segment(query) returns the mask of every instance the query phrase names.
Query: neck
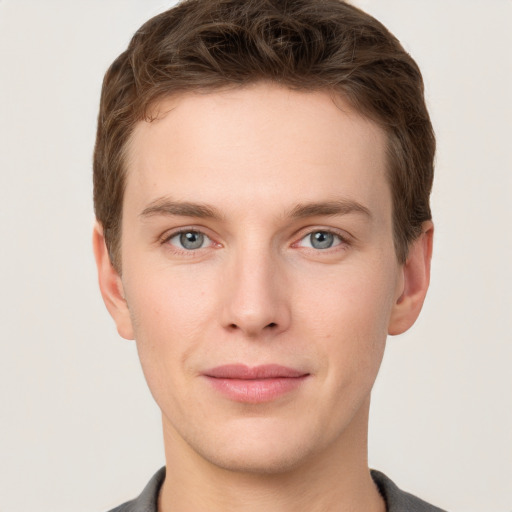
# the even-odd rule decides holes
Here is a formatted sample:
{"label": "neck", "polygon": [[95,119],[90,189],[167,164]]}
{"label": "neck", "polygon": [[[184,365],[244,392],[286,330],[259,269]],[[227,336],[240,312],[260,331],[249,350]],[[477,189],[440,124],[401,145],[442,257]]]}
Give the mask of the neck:
{"label": "neck", "polygon": [[367,433],[369,400],[339,438],[320,452],[305,458],[299,465],[277,473],[261,473],[234,471],[216,466],[191,449],[164,420],[164,436],[167,466],[166,478],[160,493],[158,512],[194,512],[198,510],[217,512],[235,511],[240,512],[293,512],[301,511],[316,512],[340,512],[344,511],[359,512],[385,512],[385,505],[370,475],[367,462]]}

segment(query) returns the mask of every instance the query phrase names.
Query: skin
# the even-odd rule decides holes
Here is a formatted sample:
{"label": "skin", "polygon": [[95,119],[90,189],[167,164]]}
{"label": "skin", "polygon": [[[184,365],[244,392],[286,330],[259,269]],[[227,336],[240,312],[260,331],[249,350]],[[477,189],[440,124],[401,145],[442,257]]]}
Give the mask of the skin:
{"label": "skin", "polygon": [[[384,511],[385,506],[370,477],[367,462],[367,431],[370,394],[382,359],[387,334],[399,334],[414,324],[428,288],[433,229],[431,223],[424,224],[424,234],[412,244],[406,265],[398,264],[393,243],[391,194],[385,176],[385,135],[379,127],[357,114],[343,100],[322,92],[299,92],[264,83],[236,89],[168,98],[158,106],[158,120],[138,123],[129,145],[121,243],[122,276],[110,264],[99,224],[93,233],[101,293],[122,337],[136,340],[142,367],[150,389],[162,412],[168,474],[159,499],[159,510],[315,511],[338,510]],[[297,369],[307,375],[296,389],[261,403],[244,403],[222,395],[203,375],[211,367],[235,363],[248,365],[277,364]],[[184,249],[178,230],[205,234],[199,249]],[[326,248],[315,248],[312,233],[333,244]]]}

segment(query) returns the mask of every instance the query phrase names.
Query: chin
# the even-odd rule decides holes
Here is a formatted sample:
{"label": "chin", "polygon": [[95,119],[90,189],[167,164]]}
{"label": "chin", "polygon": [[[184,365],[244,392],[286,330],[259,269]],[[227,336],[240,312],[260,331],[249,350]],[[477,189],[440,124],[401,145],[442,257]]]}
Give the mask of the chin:
{"label": "chin", "polygon": [[228,451],[218,451],[201,454],[205,460],[217,467],[231,472],[262,475],[273,475],[289,473],[300,467],[308,458],[308,454],[304,452],[304,448],[297,446],[283,446],[276,448],[267,444],[263,446],[242,447],[241,449],[232,449]]}
{"label": "chin", "polygon": [[250,422],[246,421],[241,422],[233,428],[221,428],[202,436],[198,439],[189,439],[187,444],[203,459],[214,466],[231,472],[267,475],[283,474],[297,469],[307,462],[316,451],[326,447],[319,445],[326,443],[317,432],[312,432],[310,427],[304,425],[301,430],[297,425],[269,423],[260,419],[253,418]]}

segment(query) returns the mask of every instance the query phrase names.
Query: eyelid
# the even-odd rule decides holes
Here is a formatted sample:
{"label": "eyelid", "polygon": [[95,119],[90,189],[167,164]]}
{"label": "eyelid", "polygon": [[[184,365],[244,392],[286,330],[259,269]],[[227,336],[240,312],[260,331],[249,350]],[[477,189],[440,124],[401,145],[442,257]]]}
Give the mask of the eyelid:
{"label": "eyelid", "polygon": [[[168,230],[158,237],[158,243],[161,245],[167,245],[172,247],[172,250],[176,252],[190,255],[211,247],[221,247],[220,243],[216,242],[214,238],[209,234],[205,228],[196,226],[181,226],[181,227]],[[183,233],[189,233],[191,232],[198,233],[204,236],[210,243],[205,247],[194,249],[189,249],[181,248],[176,245],[169,243],[171,239]]]}
{"label": "eyelid", "polygon": [[[199,251],[213,247],[222,247],[221,243],[216,241],[212,235],[207,233],[210,231],[202,226],[182,226],[167,230],[155,240],[161,245],[172,245],[174,251],[190,255]],[[332,247],[325,249],[317,249],[310,247],[302,247],[305,249],[310,249],[316,252],[326,252],[342,247],[346,248],[354,243],[354,237],[346,231],[331,227],[317,226],[309,226],[299,230],[294,237],[294,241],[290,247],[300,247],[300,241],[316,232],[324,232],[332,234],[338,238],[340,242]],[[201,234],[209,240],[209,246],[193,250],[181,249],[175,245],[169,244],[169,240],[176,236],[189,232],[196,232]]]}
{"label": "eyelid", "polygon": [[207,230],[203,227],[191,225],[184,225],[186,226],[181,226],[173,228],[170,228],[166,230],[160,235],[156,238],[159,242],[164,243],[173,237],[182,233],[193,232],[200,233],[209,238],[213,238],[206,232]]}
{"label": "eyelid", "polygon": [[[302,247],[305,249],[310,249],[316,252],[326,252],[342,247],[340,246],[347,247],[353,242],[353,237],[345,231],[330,227],[315,226],[313,227],[309,226],[309,227],[301,229],[298,235],[295,239],[296,240],[292,245],[292,247]],[[299,245],[306,237],[310,236],[316,232],[325,232],[333,235],[339,239],[340,243],[326,249],[318,249],[311,247],[306,247]]]}

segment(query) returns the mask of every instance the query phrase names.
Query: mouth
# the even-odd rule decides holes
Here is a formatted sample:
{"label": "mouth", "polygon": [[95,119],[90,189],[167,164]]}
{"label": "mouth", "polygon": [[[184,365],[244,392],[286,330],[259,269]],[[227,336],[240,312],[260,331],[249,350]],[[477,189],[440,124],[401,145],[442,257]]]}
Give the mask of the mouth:
{"label": "mouth", "polygon": [[233,364],[216,367],[205,371],[202,375],[216,391],[233,401],[251,404],[255,404],[273,401],[280,397],[293,391],[300,387],[310,374],[296,369],[274,364],[251,367],[240,364]]}

